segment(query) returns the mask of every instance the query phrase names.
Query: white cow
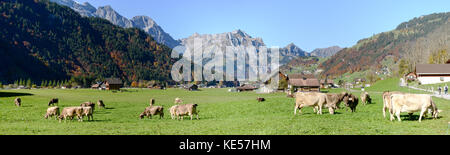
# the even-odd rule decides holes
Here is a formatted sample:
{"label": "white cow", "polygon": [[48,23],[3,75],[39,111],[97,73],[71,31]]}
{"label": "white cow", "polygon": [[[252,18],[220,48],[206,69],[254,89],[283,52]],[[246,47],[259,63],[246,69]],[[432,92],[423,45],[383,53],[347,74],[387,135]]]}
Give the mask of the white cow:
{"label": "white cow", "polygon": [[427,110],[431,110],[432,114],[432,116],[435,120],[438,116],[438,110],[430,95],[426,94],[408,94],[404,93],[406,94],[391,94],[391,110],[392,108],[391,117],[391,121],[395,119],[393,115],[395,114],[397,117],[398,121],[401,121],[400,117],[400,113],[402,112],[406,112],[410,114],[414,113],[415,112],[420,112],[419,121],[420,123],[423,116],[427,111]]}

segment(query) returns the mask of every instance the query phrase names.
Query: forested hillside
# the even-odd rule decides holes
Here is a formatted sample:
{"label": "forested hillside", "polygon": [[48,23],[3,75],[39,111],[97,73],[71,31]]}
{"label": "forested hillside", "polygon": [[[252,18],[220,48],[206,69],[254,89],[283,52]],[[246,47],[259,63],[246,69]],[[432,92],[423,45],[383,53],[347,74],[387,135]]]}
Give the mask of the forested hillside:
{"label": "forested hillside", "polygon": [[73,76],[100,79],[110,77],[119,77],[126,81],[143,80],[152,80],[165,81],[170,80],[170,73],[171,65],[175,61],[170,58],[171,49],[163,45],[159,45],[152,37],[143,31],[136,28],[125,29],[114,25],[103,19],[82,17],[76,12],[69,8],[58,5],[47,0],[1,0],[0,5],[0,67],[0,81],[11,82],[20,78],[25,79],[30,78],[34,81],[67,79]]}
{"label": "forested hillside", "polygon": [[325,69],[323,75],[341,75],[347,72],[351,73],[366,70],[370,68],[375,68],[380,69],[384,67],[394,67],[392,66],[382,66],[382,62],[385,58],[393,56],[396,63],[400,62],[402,59],[406,66],[406,70],[413,70],[416,63],[429,63],[430,56],[443,51],[450,55],[450,41],[449,37],[450,31],[450,12],[445,13],[438,13],[415,18],[407,22],[402,23],[394,30],[377,34],[369,38],[360,40],[357,44],[350,48],[345,48],[320,65],[320,68]]}

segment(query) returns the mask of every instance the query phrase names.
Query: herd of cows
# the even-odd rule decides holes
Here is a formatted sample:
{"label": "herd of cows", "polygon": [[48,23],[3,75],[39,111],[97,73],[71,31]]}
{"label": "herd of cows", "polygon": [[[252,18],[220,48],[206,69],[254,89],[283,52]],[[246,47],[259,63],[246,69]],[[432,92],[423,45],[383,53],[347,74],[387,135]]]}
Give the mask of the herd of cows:
{"label": "herd of cows", "polygon": [[[91,102],[85,102],[80,104],[80,106],[66,107],[60,113],[60,109],[57,105],[60,99],[57,98],[52,98],[48,103],[49,109],[48,107],[46,113],[44,116],[45,119],[56,117],[54,118],[60,121],[63,120],[67,121],[68,119],[72,120],[75,116],[79,121],[83,121],[83,117],[87,117],[88,121],[94,120],[93,115],[96,104]],[[196,115],[196,118],[199,119],[197,107],[197,104],[180,104],[183,102],[180,98],[176,98],[173,106],[169,109],[172,119],[183,119],[183,116],[190,116],[192,121],[194,115]],[[142,119],[145,117],[151,118],[154,115],[159,115],[162,119],[164,116],[164,108],[161,106],[154,106],[155,99],[150,99],[150,106],[146,107],[144,111],[138,117]],[[21,98],[15,98],[14,102],[16,106],[20,107],[22,102]],[[105,108],[105,104],[102,100],[98,100],[96,105],[100,108]]]}
{"label": "herd of cows", "polygon": [[[391,92],[387,91],[382,93],[383,105],[383,116],[386,117],[386,111],[390,112],[390,120],[393,121],[397,117],[398,121],[401,121],[400,116],[400,112],[407,112],[410,116],[415,112],[420,112],[419,121],[421,123],[422,118],[427,116],[427,112],[431,114],[433,119],[438,118],[439,111],[436,105],[433,101],[431,95],[425,94],[412,94],[400,92]],[[317,114],[322,114],[322,107],[328,108],[330,114],[334,114],[335,110],[340,108],[340,104],[341,102],[353,112],[355,112],[359,101],[358,97],[350,93],[345,92],[339,93],[304,92],[297,92],[295,96],[287,95],[295,98],[295,102],[294,115],[297,115],[297,108],[301,114],[301,109],[305,107],[313,107],[315,113],[317,110]],[[55,116],[59,121],[68,119],[72,120],[76,116],[79,121],[83,121],[84,116],[88,118],[88,121],[93,119],[93,115],[96,104],[91,102],[85,102],[78,106],[64,108],[61,113],[59,108],[57,105],[59,101],[58,98],[54,98],[49,101],[48,106],[50,106],[44,116],[45,119]],[[195,114],[197,119],[199,119],[198,115],[197,104],[182,104],[183,101],[179,98],[175,98],[174,105],[169,110],[172,119],[183,119],[184,116],[190,116],[191,120]],[[151,98],[150,104],[138,117],[142,119],[146,117],[150,118],[154,115],[159,115],[162,119],[164,116],[164,108],[161,106],[154,106],[155,100]],[[360,97],[361,101],[364,105],[367,103],[371,103],[371,97],[367,92],[363,92]],[[102,100],[98,100],[96,105],[100,108],[105,108],[105,105]],[[16,98],[14,102],[16,106],[21,106],[21,98]],[[264,102],[266,99],[258,97],[257,102]]]}
{"label": "herd of cows", "polygon": [[[414,112],[420,112],[419,117],[419,122],[421,122],[422,118],[427,116],[427,112],[431,114],[433,119],[438,118],[439,111],[436,105],[433,101],[431,95],[425,94],[412,94],[400,92],[391,92],[387,91],[382,93],[383,103],[383,116],[386,117],[386,111],[389,111],[391,121],[395,120],[395,115],[399,121],[401,121],[400,114],[402,112],[407,112],[411,117]],[[294,115],[297,115],[297,108],[301,114],[302,107],[313,107],[315,113],[317,110],[317,114],[322,114],[322,107],[328,108],[330,114],[334,114],[335,110],[340,108],[340,103],[343,102],[346,107],[350,108],[352,112],[356,112],[356,107],[358,104],[358,98],[354,95],[346,92],[338,93],[330,93],[308,92],[297,92],[295,95],[295,102]],[[371,97],[367,92],[363,92],[360,97],[363,104],[371,103]]]}

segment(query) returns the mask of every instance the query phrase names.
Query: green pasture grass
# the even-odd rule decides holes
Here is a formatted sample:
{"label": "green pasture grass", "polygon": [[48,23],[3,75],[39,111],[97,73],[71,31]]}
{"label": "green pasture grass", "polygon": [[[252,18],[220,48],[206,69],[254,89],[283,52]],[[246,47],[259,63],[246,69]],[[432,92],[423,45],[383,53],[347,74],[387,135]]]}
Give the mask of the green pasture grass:
{"label": "green pasture grass", "polygon": [[[403,122],[392,122],[382,116],[382,101],[380,92],[385,86],[374,85],[373,90],[367,89],[372,95],[374,103],[364,106],[360,104],[357,108],[357,112],[353,113],[344,109],[338,109],[335,115],[330,115],[325,108],[322,115],[316,115],[310,107],[304,108],[301,115],[294,116],[294,98],[286,98],[286,93],[258,94],[254,92],[229,92],[225,89],[201,89],[201,91],[188,91],[181,89],[153,90],[147,89],[127,89],[123,92],[116,92],[86,89],[42,89],[20,90],[0,90],[0,135],[9,135],[13,134],[26,135],[149,135],[274,135],[354,135],[405,134],[409,135],[424,134],[446,134],[448,129],[450,104],[448,100],[433,98],[439,108],[444,110],[436,121],[428,118],[419,123],[417,112],[411,120],[406,114],[402,114]],[[54,97],[59,98],[59,104],[60,108],[71,106],[79,106],[82,102],[89,101],[95,102],[99,99],[103,100],[106,105],[106,109],[100,109],[96,107],[94,114],[94,121],[79,122],[75,120],[60,123],[53,119],[44,119],[48,101]],[[190,120],[189,116],[181,120],[171,120],[169,110],[177,96],[187,103],[197,103],[198,107],[200,120]],[[157,115],[150,119],[139,119],[138,115],[148,106],[151,98],[156,100],[155,105],[163,105],[165,116],[162,120]],[[16,107],[13,102],[16,97],[22,97],[22,107]],[[256,97],[264,97],[267,101],[258,103]],[[328,92],[340,92],[342,89],[332,89]]]}

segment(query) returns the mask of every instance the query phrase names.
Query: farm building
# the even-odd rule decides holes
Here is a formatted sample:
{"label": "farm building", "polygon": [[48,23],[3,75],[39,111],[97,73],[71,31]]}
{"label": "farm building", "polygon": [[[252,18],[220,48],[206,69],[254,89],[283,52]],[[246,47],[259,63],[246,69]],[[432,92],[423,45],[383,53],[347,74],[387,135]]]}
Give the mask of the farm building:
{"label": "farm building", "polygon": [[330,79],[323,79],[321,80],[320,81],[320,88],[330,88],[334,86],[334,81]]}
{"label": "farm building", "polygon": [[432,84],[446,82],[450,82],[450,64],[417,64],[415,70],[417,77],[417,78],[421,84]]}
{"label": "farm building", "polygon": [[241,86],[236,88],[238,92],[247,91],[252,91],[256,89],[257,88],[253,86],[248,84],[245,84]]}
{"label": "farm building", "polygon": [[417,80],[417,76],[415,72],[411,72],[405,75],[405,79],[409,81],[416,81]]}
{"label": "farm building", "polygon": [[105,79],[104,85],[106,86],[106,90],[121,90],[119,89],[123,87],[123,83],[121,79],[117,78],[109,78]]}
{"label": "farm building", "polygon": [[288,84],[288,88],[289,88],[295,92],[299,91],[303,92],[314,91],[320,91],[320,85],[319,81],[314,75],[310,74],[291,74],[289,75],[288,76],[289,79]]}

